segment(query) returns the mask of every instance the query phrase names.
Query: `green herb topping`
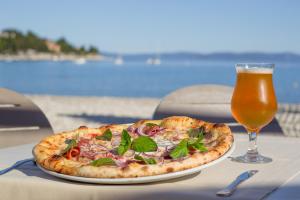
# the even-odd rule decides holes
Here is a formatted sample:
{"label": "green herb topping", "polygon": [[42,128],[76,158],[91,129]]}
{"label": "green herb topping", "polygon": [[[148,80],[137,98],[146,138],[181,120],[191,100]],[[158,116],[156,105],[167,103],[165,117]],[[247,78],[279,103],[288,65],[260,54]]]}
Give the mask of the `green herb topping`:
{"label": "green herb topping", "polygon": [[96,160],[95,160],[91,162],[91,165],[93,166],[100,167],[98,166],[109,165],[116,165],[115,161],[111,158],[101,158]]}
{"label": "green herb topping", "polygon": [[153,158],[145,158],[139,155],[135,155],[134,159],[135,158],[137,160],[141,161],[146,164],[151,164],[149,165],[153,164],[156,164],[156,160]]}
{"label": "green herb topping", "polygon": [[112,137],[112,133],[110,129],[108,129],[100,136],[96,136],[96,139],[101,140],[107,141],[111,141]]}
{"label": "green herb topping", "polygon": [[158,126],[157,124],[153,123],[146,123],[145,125],[149,127]]}
{"label": "green herb topping", "polygon": [[170,152],[170,156],[174,159],[175,159],[187,156],[188,154],[188,149],[187,144],[188,146],[188,141],[187,139],[183,139],[175,148],[176,149],[174,149]]}
{"label": "green herb topping", "polygon": [[125,129],[122,132],[120,145],[119,146],[117,149],[118,154],[121,155],[122,155],[130,148],[131,144],[131,137]]}
{"label": "green herb topping", "polygon": [[201,152],[206,152],[207,150],[207,149],[203,143],[202,141],[204,137],[204,127],[199,127],[201,128],[193,129],[189,130],[188,133],[190,138],[188,139],[184,139],[170,152],[170,156],[174,159],[176,159],[187,156],[190,150],[198,150]]}
{"label": "green herb topping", "polygon": [[190,138],[188,142],[188,148],[190,148],[198,150],[202,152],[208,151],[207,150],[202,141],[204,138],[205,128],[203,127],[199,127],[201,128],[193,129],[189,130],[189,134]]}
{"label": "green herb topping", "polygon": [[202,144],[202,139],[198,138],[199,139],[192,141],[194,140],[189,140],[188,143],[188,147],[194,149],[199,150],[201,152],[206,152],[207,150],[207,149],[203,143]]}
{"label": "green herb topping", "polygon": [[67,144],[67,146],[62,152],[62,154],[64,154],[70,150],[71,149],[77,146],[77,143],[75,139],[67,139],[66,141],[65,139],[65,144]]}
{"label": "green herb topping", "polygon": [[158,147],[155,141],[149,137],[147,136],[139,136],[139,137],[133,140],[132,143],[132,147],[131,145],[132,150],[136,151],[137,152],[152,152],[156,151]]}
{"label": "green herb topping", "polygon": [[203,139],[204,136],[203,136],[205,132],[205,128],[203,127],[199,127],[201,128],[192,129],[191,128],[188,132],[189,137],[192,138],[199,138]]}

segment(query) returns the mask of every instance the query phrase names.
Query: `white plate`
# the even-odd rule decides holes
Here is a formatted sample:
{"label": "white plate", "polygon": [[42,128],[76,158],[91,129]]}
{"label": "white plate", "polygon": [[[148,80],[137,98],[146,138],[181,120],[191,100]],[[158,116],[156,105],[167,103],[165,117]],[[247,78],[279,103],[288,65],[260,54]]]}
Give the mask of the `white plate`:
{"label": "white plate", "polygon": [[130,184],[145,183],[161,181],[177,178],[193,174],[201,171],[201,170],[214,165],[224,160],[230,156],[233,152],[235,148],[235,143],[233,143],[232,147],[221,157],[209,163],[193,168],[181,171],[166,174],[151,176],[132,178],[90,178],[74,176],[67,175],[47,170],[42,167],[38,165],[37,166],[43,171],[48,174],[64,179],[80,182],[92,183],[103,184]]}

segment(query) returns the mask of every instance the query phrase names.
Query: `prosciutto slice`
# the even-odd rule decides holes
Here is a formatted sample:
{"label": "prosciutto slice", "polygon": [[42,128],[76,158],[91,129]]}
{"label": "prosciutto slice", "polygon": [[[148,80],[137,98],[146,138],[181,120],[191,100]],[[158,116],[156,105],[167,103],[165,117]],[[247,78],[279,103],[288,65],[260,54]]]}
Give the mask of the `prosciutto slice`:
{"label": "prosciutto slice", "polygon": [[80,150],[80,156],[85,157],[89,159],[94,160],[96,156],[97,155],[102,151],[106,151],[107,149],[107,148],[101,145],[96,144],[92,144],[92,141],[88,139],[84,138],[80,138],[78,142],[78,146]]}

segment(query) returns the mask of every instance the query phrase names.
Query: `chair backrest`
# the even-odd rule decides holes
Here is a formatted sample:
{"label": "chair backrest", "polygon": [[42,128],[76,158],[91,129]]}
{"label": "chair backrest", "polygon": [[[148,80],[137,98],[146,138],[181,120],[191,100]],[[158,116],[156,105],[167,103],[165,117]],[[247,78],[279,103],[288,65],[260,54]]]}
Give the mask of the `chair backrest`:
{"label": "chair backrest", "polygon": [[[182,88],[175,91],[164,97],[156,109],[153,116],[154,119],[158,119],[174,115],[183,115],[198,118],[203,120],[212,122],[217,123],[225,123],[229,125],[234,132],[245,132],[245,130],[242,126],[238,124],[232,116],[231,111],[230,104],[233,88],[228,86],[220,85],[195,85],[188,87]],[[262,131],[270,134],[281,135],[282,131],[276,119],[274,119],[269,125],[265,127]]]}
{"label": "chair backrest", "polygon": [[0,88],[0,148],[12,146],[29,143],[36,142],[47,135],[54,134],[51,126],[45,115],[43,113],[34,103],[24,96],[8,89]]}

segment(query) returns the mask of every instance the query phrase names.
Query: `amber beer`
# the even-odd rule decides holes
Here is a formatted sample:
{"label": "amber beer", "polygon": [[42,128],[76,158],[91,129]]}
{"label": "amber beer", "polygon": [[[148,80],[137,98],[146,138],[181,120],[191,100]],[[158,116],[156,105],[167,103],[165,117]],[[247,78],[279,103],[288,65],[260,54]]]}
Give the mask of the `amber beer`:
{"label": "amber beer", "polygon": [[242,63],[236,64],[237,78],[236,83],[231,102],[231,108],[233,116],[237,121],[247,129],[249,138],[249,143],[247,153],[241,156],[233,157],[232,161],[247,163],[265,163],[272,162],[272,158],[267,157],[259,154],[257,146],[257,135],[262,128],[271,122],[277,110],[277,103],[273,85],[272,76],[273,74],[274,64],[266,63]]}
{"label": "amber beer", "polygon": [[273,69],[255,68],[248,69],[242,68],[237,68],[237,80],[232,99],[231,105],[232,113],[235,119],[241,124],[250,132],[254,132],[258,133],[262,127],[266,126],[267,124],[271,122],[277,110],[277,103],[275,94],[273,86],[272,77]]}

